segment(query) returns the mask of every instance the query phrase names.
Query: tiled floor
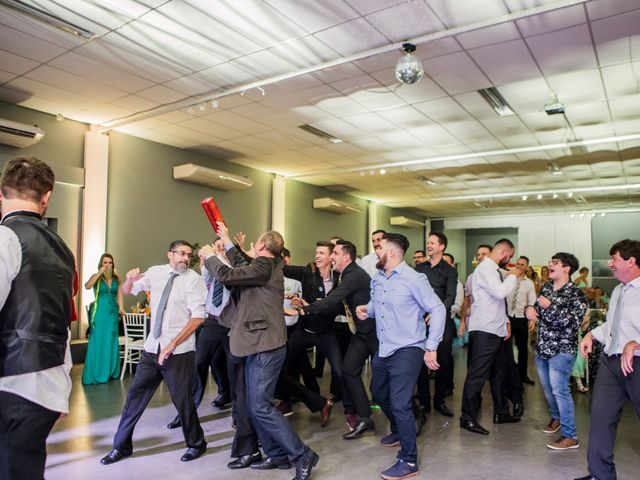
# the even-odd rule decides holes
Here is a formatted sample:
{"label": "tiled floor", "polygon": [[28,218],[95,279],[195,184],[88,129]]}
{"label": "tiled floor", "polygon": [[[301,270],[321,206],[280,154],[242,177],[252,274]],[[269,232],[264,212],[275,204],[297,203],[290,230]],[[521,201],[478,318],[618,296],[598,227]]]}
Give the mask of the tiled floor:
{"label": "tiled floor", "polygon": [[[178,460],[186,448],[180,430],[168,430],[165,425],[176,415],[165,386],[161,386],[139,423],[134,435],[134,455],[114,465],[102,466],[98,460],[109,451],[126,395],[130,377],[104,385],[83,387],[81,383],[82,364],[73,369],[74,388],[72,394],[70,415],[58,422],[49,438],[46,479],[173,479],[249,479],[290,480],[294,470],[259,472],[249,470],[231,471],[226,468],[233,434],[229,410],[221,411],[211,405],[215,387],[210,388],[199,410],[209,449],[201,459],[185,464]],[[586,474],[586,446],[588,435],[590,394],[575,394],[577,423],[582,446],[577,450],[562,452],[551,451],[544,447],[550,438],[539,431],[548,421],[548,413],[540,386],[526,386],[526,410],[522,423],[513,425],[493,425],[491,421],[492,405],[489,389],[485,389],[481,424],[492,432],[486,438],[461,430],[458,425],[461,391],[465,375],[466,350],[456,350],[456,391],[447,403],[457,414],[451,420],[433,411],[427,425],[418,439],[421,472],[419,478],[445,480],[480,479],[505,479],[512,480],[547,479],[569,480]],[[377,434],[368,434],[359,440],[347,442],[341,438],[345,428],[339,403],[328,427],[321,430],[318,415],[311,413],[298,403],[289,419],[305,442],[320,454],[320,461],[311,478],[357,480],[379,478],[379,472],[395,461],[395,449],[380,448],[378,441],[387,431],[388,425],[380,410],[374,410],[374,419],[378,428]],[[640,474],[640,440],[638,419],[629,403],[625,410],[618,434],[616,457],[619,479],[638,479]],[[329,384],[325,375],[323,387]]]}

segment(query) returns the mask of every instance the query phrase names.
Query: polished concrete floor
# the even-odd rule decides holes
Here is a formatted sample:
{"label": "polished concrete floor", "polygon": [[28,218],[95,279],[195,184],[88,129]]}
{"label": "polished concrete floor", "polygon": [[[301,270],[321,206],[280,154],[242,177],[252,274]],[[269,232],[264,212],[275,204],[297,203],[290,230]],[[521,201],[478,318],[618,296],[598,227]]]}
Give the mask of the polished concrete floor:
{"label": "polished concrete floor", "polygon": [[[134,436],[134,455],[114,465],[102,466],[98,460],[111,449],[111,444],[125,400],[130,377],[103,385],[85,387],[81,384],[82,364],[72,370],[74,387],[71,396],[71,413],[57,423],[48,440],[47,479],[195,479],[252,479],[285,480],[294,477],[294,470],[259,472],[249,470],[231,471],[226,468],[233,434],[229,410],[219,410],[209,403],[215,395],[215,385],[211,386],[199,411],[208,444],[207,454],[195,461],[183,464],[179,459],[186,447],[180,430],[167,430],[166,425],[176,414],[166,388],[161,386],[137,426]],[[521,423],[513,425],[492,425],[492,399],[486,387],[480,423],[491,431],[488,437],[479,436],[460,429],[458,423],[461,393],[465,371],[466,351],[460,348],[456,352],[456,390],[447,403],[457,415],[451,420],[435,412],[431,413],[426,427],[418,438],[420,477],[443,480],[474,479],[572,479],[586,474],[586,444],[588,439],[590,394],[575,394],[577,423],[581,442],[580,449],[564,452],[551,451],[545,447],[550,437],[540,431],[550,418],[540,386],[526,386],[526,411]],[[342,439],[345,428],[339,403],[327,428],[320,429],[318,414],[312,414],[301,404],[296,404],[290,420],[300,435],[321,457],[312,479],[343,479],[354,480],[379,478],[379,472],[394,462],[396,450],[379,447],[379,439],[387,433],[388,424],[380,410],[374,410],[377,432],[349,442]],[[640,440],[638,419],[629,403],[618,431],[616,457],[619,479],[640,479]],[[531,361],[530,368],[533,378],[537,378]],[[325,375],[322,388],[329,386]]]}

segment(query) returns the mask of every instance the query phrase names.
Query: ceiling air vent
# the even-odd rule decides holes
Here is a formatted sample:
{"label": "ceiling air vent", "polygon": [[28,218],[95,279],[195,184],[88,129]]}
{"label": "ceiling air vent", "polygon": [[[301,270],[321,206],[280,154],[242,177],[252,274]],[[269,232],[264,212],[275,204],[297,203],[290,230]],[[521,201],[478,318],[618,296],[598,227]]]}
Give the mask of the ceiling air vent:
{"label": "ceiling air vent", "polygon": [[343,140],[323,131],[312,126],[307,124],[297,127],[311,134],[321,138],[329,141],[332,143],[342,143]]}

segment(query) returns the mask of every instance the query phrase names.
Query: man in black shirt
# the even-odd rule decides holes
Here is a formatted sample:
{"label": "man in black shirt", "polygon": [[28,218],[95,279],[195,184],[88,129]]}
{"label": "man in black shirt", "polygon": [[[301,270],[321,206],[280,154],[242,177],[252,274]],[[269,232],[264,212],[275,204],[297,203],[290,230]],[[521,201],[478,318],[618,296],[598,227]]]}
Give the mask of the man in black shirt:
{"label": "man in black shirt", "polygon": [[[443,260],[443,255],[448,243],[447,237],[439,232],[430,232],[427,240],[426,248],[430,261],[416,265],[416,270],[426,275],[431,286],[444,305],[447,311],[445,329],[443,338],[438,347],[437,354],[437,362],[441,365],[435,375],[435,392],[433,400],[434,409],[448,417],[453,417],[453,412],[445,405],[445,398],[453,391],[453,366],[452,345],[455,329],[455,323],[451,317],[451,308],[455,301],[458,275],[456,269]],[[424,365],[418,381],[418,395],[423,411],[430,411],[430,392],[427,368]]]}

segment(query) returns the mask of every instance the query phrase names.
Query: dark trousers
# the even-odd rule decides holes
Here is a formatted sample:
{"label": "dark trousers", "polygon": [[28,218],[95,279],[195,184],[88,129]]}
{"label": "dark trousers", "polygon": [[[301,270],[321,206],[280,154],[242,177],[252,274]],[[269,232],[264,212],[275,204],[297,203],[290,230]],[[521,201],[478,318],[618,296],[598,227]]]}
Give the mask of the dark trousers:
{"label": "dark trousers", "polygon": [[481,392],[486,381],[490,379],[495,414],[508,414],[508,406],[504,394],[505,371],[504,358],[504,351],[505,345],[504,338],[490,333],[479,331],[473,331],[469,333],[468,353],[468,367],[463,392],[461,415],[463,421],[476,421],[482,402]]}
{"label": "dark trousers", "polygon": [[197,408],[200,405],[206,388],[210,366],[214,372],[214,378],[218,386],[218,394],[223,396],[230,397],[230,384],[225,353],[223,343],[228,340],[228,329],[219,325],[213,317],[209,316],[199,331],[197,338],[195,360],[195,373],[193,393],[194,401]]}
{"label": "dark trousers", "polygon": [[590,473],[595,478],[599,480],[613,480],[617,479],[614,461],[614,447],[617,431],[617,427],[620,421],[623,407],[627,400],[630,400],[638,416],[640,416],[640,358],[635,356],[633,364],[633,372],[625,377],[622,373],[620,355],[609,356],[603,353],[600,357],[600,366],[595,382],[591,410],[591,423],[587,456]]}
{"label": "dark trousers", "polygon": [[412,407],[413,392],[424,357],[424,350],[414,347],[406,347],[398,350],[388,357],[379,357],[379,353],[376,353],[372,361],[372,395],[374,399],[380,406],[390,422],[391,432],[398,435],[401,447],[397,457],[405,462],[417,463],[416,423]]}
{"label": "dark trousers", "polygon": [[[333,327],[333,331],[335,335],[343,362],[350,344],[351,338],[353,335],[350,330],[348,323],[340,322],[334,322]],[[332,376],[331,379],[330,392],[334,397],[340,399],[342,395],[342,388],[338,380]],[[344,388],[346,388],[345,384]]]}
{"label": "dark trousers", "polygon": [[510,317],[512,337],[517,349],[517,366],[520,379],[523,380],[528,376],[528,347],[529,337],[528,322],[526,318]]}
{"label": "dark trousers", "polygon": [[[319,393],[320,389],[317,379],[310,361],[308,355],[301,355],[296,361],[292,361],[288,366],[285,362],[285,369],[296,379],[302,378],[305,387],[314,392]],[[297,328],[296,324],[291,326],[287,326],[287,337],[289,338]]]}
{"label": "dark trousers", "polygon": [[[314,346],[325,355],[331,366],[332,375],[340,385],[344,403],[345,409],[351,404],[344,394],[344,383],[342,367],[342,360],[337,341],[333,332],[322,334],[309,333],[299,326],[288,339],[286,350],[286,365],[298,362],[302,355],[307,356],[307,349]],[[278,383],[278,389],[280,396],[284,399],[295,397],[301,401],[313,412],[321,410],[326,402],[326,398],[304,386],[285,368]]]}
{"label": "dark trousers", "polygon": [[505,375],[504,390],[506,398],[513,403],[523,403],[523,396],[524,390],[520,375],[514,357],[513,350],[512,335],[508,340],[504,342],[503,354],[504,356]]}
{"label": "dark trousers", "polygon": [[21,397],[11,393],[1,391],[0,396],[0,480],[36,480],[44,478],[46,455],[46,439],[61,413],[52,411]]}
{"label": "dark trousers", "polygon": [[287,458],[291,461],[295,461],[302,456],[306,449],[305,445],[300,439],[286,419],[272,403],[278,378],[284,363],[286,354],[285,346],[272,350],[247,356],[245,362],[246,398],[250,414],[261,444],[267,456],[272,457],[276,460]]}
{"label": "dark trousers", "polygon": [[206,446],[204,434],[199,422],[197,412],[192,395],[192,389],[195,353],[193,351],[169,356],[162,365],[157,364],[158,355],[143,351],[133,381],[129,389],[126,401],[117,431],[114,438],[113,447],[126,454],[131,454],[133,450],[132,443],[132,437],[135,426],[161,382],[164,379],[169,391],[171,399],[178,412],[186,445],[190,448],[198,448]]}
{"label": "dark trousers", "polygon": [[[435,373],[435,379],[434,383],[435,391],[433,399],[434,407],[443,404],[447,395],[453,390],[454,363],[452,351],[453,339],[455,328],[455,322],[450,317],[445,324],[445,329],[442,340],[439,344],[437,350],[437,361],[440,367]],[[422,406],[430,406],[431,393],[429,381],[429,372],[424,362],[417,383],[417,396],[419,401]]]}
{"label": "dark trousers", "polygon": [[354,409],[360,419],[367,418],[371,416],[370,402],[361,377],[362,369],[368,357],[374,355],[378,348],[378,341],[376,337],[366,337],[357,333],[352,335],[350,341],[343,363],[343,371],[345,386],[349,397],[352,401]]}

